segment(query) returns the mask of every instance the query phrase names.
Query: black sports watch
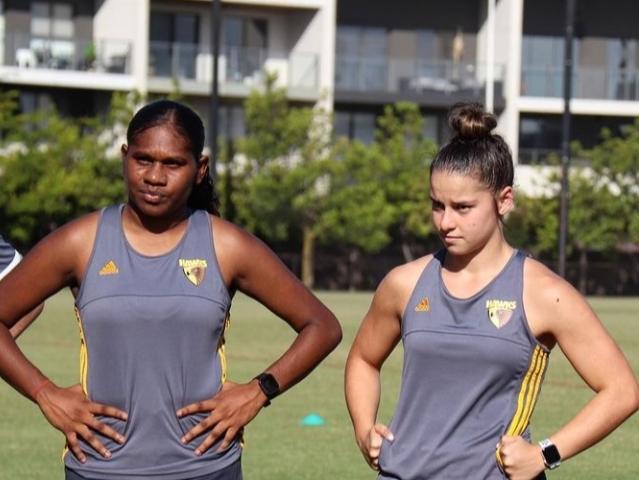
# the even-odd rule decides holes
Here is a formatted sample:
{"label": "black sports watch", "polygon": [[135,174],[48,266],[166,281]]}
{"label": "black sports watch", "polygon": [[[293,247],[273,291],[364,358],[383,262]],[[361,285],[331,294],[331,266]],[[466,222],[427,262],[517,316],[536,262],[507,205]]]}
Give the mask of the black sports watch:
{"label": "black sports watch", "polygon": [[539,446],[541,447],[541,451],[543,460],[546,467],[551,470],[556,468],[560,466],[561,462],[561,457],[559,452],[556,446],[549,439],[545,439],[539,442]]}
{"label": "black sports watch", "polygon": [[280,394],[280,388],[278,382],[272,374],[264,372],[255,377],[258,381],[259,386],[267,398],[267,401],[264,406],[270,405],[270,401],[278,395]]}

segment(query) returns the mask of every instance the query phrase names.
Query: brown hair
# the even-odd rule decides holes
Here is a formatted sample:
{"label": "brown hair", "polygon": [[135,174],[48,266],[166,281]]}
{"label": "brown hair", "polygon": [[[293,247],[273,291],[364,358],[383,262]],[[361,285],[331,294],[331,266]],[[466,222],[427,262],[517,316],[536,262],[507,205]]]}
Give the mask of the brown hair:
{"label": "brown hair", "polygon": [[511,152],[503,138],[497,134],[491,133],[498,123],[495,116],[484,111],[482,106],[477,103],[457,103],[451,109],[448,117],[449,125],[457,133],[450,141],[439,150],[430,166],[430,174],[438,170],[465,175],[473,176],[483,183],[494,193],[499,192],[502,188],[513,185],[514,175],[514,170]]}

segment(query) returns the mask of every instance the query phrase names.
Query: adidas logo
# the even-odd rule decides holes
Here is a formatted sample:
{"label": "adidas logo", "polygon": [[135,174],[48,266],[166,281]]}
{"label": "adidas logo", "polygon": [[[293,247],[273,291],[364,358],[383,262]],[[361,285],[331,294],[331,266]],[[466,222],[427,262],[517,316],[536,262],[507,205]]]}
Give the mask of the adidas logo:
{"label": "adidas logo", "polygon": [[100,269],[99,274],[101,276],[115,275],[119,273],[119,270],[117,266],[113,260],[110,260]]}
{"label": "adidas logo", "polygon": [[428,297],[425,297],[420,300],[420,302],[416,305],[415,310],[417,312],[427,312],[430,310],[430,306]]}

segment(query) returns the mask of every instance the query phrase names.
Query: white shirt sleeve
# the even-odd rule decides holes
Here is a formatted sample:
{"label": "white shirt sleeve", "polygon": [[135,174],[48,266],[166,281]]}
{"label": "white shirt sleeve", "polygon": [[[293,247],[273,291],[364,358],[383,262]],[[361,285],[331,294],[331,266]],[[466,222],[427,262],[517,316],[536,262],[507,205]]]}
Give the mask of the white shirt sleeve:
{"label": "white shirt sleeve", "polygon": [[1,271],[0,272],[0,280],[6,276],[12,269],[16,267],[19,262],[21,261],[22,257],[16,250],[13,258],[11,262]]}

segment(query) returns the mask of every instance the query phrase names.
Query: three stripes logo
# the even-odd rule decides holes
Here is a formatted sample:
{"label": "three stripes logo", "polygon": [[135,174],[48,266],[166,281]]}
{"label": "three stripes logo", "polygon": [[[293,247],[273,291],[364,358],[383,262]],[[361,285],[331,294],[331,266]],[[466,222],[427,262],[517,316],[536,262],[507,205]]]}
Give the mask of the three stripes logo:
{"label": "three stripes logo", "polygon": [[429,298],[427,297],[423,297],[418,303],[415,307],[415,311],[418,312],[426,312],[430,311],[430,305]]}
{"label": "three stripes logo", "polygon": [[105,263],[99,271],[99,275],[101,276],[105,276],[116,275],[120,272],[117,266],[113,260],[109,260],[109,261]]}

